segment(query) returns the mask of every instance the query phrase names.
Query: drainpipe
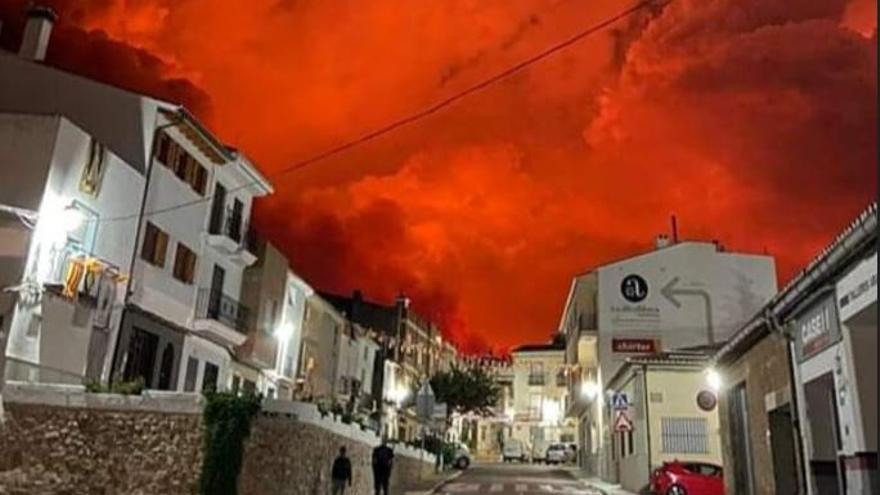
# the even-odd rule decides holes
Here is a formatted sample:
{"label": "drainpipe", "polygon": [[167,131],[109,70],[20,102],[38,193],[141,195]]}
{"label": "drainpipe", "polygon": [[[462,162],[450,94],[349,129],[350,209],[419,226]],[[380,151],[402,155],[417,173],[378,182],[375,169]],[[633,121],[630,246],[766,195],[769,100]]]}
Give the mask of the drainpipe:
{"label": "drainpipe", "polygon": [[643,395],[645,418],[645,425],[647,445],[647,451],[648,479],[650,483],[652,473],[653,473],[651,462],[651,451],[652,447],[651,442],[650,417],[649,412],[649,398],[647,374],[647,364],[642,363],[643,387]]}
{"label": "drainpipe", "polygon": [[143,222],[145,215],[145,208],[152,176],[152,172],[155,161],[156,149],[156,145],[160,132],[168,128],[179,125],[183,120],[178,116],[178,119],[172,122],[154,127],[150,148],[149,157],[146,170],[146,174],[144,187],[137,218],[137,226],[132,258],[130,263],[123,304],[123,316],[120,321],[116,335],[113,354],[108,375],[108,383],[112,383],[114,375],[114,368],[117,363],[119,351],[119,342],[132,292],[132,286],[135,266],[141,241],[141,237]]}

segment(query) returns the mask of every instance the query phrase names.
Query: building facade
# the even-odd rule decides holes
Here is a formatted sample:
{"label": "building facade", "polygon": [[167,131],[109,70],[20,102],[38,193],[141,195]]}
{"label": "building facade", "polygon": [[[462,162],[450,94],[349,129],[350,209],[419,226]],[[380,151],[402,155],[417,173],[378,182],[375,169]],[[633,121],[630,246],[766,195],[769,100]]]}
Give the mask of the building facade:
{"label": "building facade", "polygon": [[566,355],[572,399],[566,413],[578,421],[579,464],[590,473],[613,483],[620,480],[612,448],[613,426],[608,421],[608,381],[629,358],[724,342],[777,292],[775,266],[772,257],[726,252],[717,243],[689,242],[670,243],[664,236],[660,236],[653,251],[599,267],[574,279],[560,321],[559,332],[567,336],[568,344]]}
{"label": "building facade", "polygon": [[725,344],[715,356],[715,370],[721,385],[720,398],[727,492],[739,494],[782,493],[834,494],[853,493],[878,493],[876,380],[877,376],[876,344],[877,324],[876,318],[877,210],[873,204]]}
{"label": "building facade", "polygon": [[[719,433],[719,420],[715,392],[706,385],[705,371],[712,353],[698,350],[694,351],[674,351],[629,358],[609,382],[606,396],[613,399],[617,393],[626,398],[622,407],[613,400],[607,402],[606,421],[612,425],[611,452],[612,467],[625,490],[641,493],[649,488],[650,476],[654,469],[665,462],[680,461],[722,464],[721,440]],[[594,445],[588,444],[587,449],[593,449]]]}
{"label": "building facade", "polygon": [[536,460],[544,459],[549,444],[558,442],[571,443],[575,441],[575,422],[563,415],[568,399],[568,381],[565,363],[565,341],[558,337],[553,343],[521,346],[512,351],[512,367],[513,371],[512,390],[512,420],[510,436],[531,447],[531,457]]}

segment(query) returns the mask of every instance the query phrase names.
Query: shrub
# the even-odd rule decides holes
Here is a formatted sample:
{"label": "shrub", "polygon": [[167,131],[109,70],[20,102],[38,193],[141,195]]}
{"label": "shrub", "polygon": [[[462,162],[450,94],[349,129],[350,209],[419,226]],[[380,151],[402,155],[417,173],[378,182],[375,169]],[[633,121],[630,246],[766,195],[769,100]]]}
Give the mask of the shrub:
{"label": "shrub", "polygon": [[126,381],[112,382],[109,387],[98,380],[93,380],[85,382],[86,391],[90,393],[112,393],[126,395],[140,395],[146,386],[143,378],[139,377],[131,381]]}
{"label": "shrub", "polygon": [[252,419],[260,409],[261,397],[253,395],[239,396],[228,393],[207,393],[204,414],[204,423],[205,427],[203,464],[199,484],[199,493],[203,495],[235,495],[237,491],[237,480],[243,461],[243,442],[250,432]]}

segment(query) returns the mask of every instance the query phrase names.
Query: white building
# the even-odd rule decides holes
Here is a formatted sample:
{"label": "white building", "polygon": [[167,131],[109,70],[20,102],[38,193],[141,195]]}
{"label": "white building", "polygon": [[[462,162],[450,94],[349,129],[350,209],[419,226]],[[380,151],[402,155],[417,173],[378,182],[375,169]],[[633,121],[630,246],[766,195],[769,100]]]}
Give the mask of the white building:
{"label": "white building", "polygon": [[347,331],[342,332],[339,342],[337,369],[335,384],[337,400],[344,404],[351,400],[353,405],[356,409],[363,402],[368,402],[372,395],[372,383],[375,360],[379,349],[379,344],[369,337],[366,331],[358,325],[349,322]]}
{"label": "white building", "polygon": [[724,252],[716,243],[684,242],[668,245],[666,238],[661,236],[654,251],[602,266],[573,280],[558,329],[568,337],[567,362],[573,371],[569,383],[573,398],[566,414],[578,420],[579,463],[589,472],[615,482],[617,475],[610,453],[611,411],[608,402],[608,380],[615,375],[628,357],[709,345],[718,345],[726,340],[777,292],[774,260],[768,256]]}
{"label": "white building", "polygon": [[64,116],[2,113],[0,117],[0,202],[7,207],[0,214],[0,287],[0,329],[8,336],[6,378],[12,380],[80,383],[87,377],[99,380],[106,361],[109,330],[117,325],[121,313],[118,308],[125,290],[124,276],[134,252],[135,219],[99,223],[100,219],[130,215],[136,207],[129,201],[140,194],[145,179],[137,170]]}
{"label": "white building", "polygon": [[512,353],[512,367],[513,375],[512,392],[513,418],[509,435],[531,447],[531,455],[533,459],[543,459],[550,443],[560,442],[571,443],[575,441],[575,432],[574,421],[566,418],[564,414],[568,397],[568,385],[565,367],[565,343],[559,339],[551,344],[525,345],[514,349]]}
{"label": "white building", "polygon": [[[73,175],[66,186],[63,177],[47,173],[50,194],[40,198],[40,207],[64,212],[73,200],[83,200],[86,225],[98,227],[83,233],[126,279],[126,286],[116,293],[123,316],[110,315],[106,336],[93,330],[89,336],[92,356],[105,355],[101,376],[119,379],[143,378],[149,388],[195,390],[227,383],[231,348],[244,342],[242,328],[250,313],[239,302],[243,268],[255,260],[246,243],[252,198],[270,193],[272,188],[243,155],[224,146],[191,115],[181,107],[48,67],[40,63],[55,16],[49,10],[37,8],[31,11],[20,56],[0,52],[0,113],[61,115],[84,131],[82,136],[70,138],[71,151],[58,150],[62,159],[87,150],[89,168],[102,156],[109,157],[107,173],[94,200],[64,196],[56,205],[54,193],[68,194],[79,179]],[[80,360],[65,340],[35,338],[45,323],[38,318],[12,316],[8,354],[50,368],[57,361],[76,373]],[[72,161],[69,168],[82,167],[82,158]],[[93,138],[95,145],[86,144],[85,133]],[[126,169],[115,165],[117,161],[129,165]]]}

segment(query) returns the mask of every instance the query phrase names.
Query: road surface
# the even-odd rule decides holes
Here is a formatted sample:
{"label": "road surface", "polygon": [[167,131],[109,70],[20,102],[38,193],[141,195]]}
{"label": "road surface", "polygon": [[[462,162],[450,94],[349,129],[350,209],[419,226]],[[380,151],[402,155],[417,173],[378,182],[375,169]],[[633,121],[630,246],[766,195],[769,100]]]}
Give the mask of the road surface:
{"label": "road surface", "polygon": [[517,495],[539,495],[556,494],[579,495],[601,495],[601,492],[588,488],[581,482],[574,479],[563,469],[540,465],[518,464],[474,464],[457,479],[440,487],[436,492],[443,495],[474,494]]}

